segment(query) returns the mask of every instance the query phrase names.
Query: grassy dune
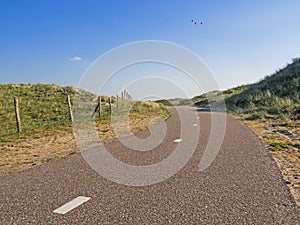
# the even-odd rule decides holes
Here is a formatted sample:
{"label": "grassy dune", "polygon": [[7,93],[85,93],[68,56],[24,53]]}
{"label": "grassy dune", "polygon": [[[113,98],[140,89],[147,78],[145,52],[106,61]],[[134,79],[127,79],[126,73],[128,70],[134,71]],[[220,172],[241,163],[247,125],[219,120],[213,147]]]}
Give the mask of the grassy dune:
{"label": "grassy dune", "polygon": [[[290,120],[298,120],[300,117],[300,59],[293,59],[292,63],[270,75],[258,82],[253,84],[240,86],[223,91],[214,91],[194,97],[192,100],[195,104],[201,107],[208,107],[212,103],[218,103],[221,97],[225,100],[227,109],[230,112],[234,114],[243,116],[246,120],[265,119],[277,119],[289,121]],[[209,95],[210,102],[207,101]]]}
{"label": "grassy dune", "polygon": [[266,77],[259,82],[251,85],[241,92],[226,99],[226,103],[227,107],[230,112],[245,114],[249,115],[248,119],[259,119],[266,118],[286,120],[295,120],[300,119],[300,59],[296,59],[284,68],[277,71],[272,75]]}
{"label": "grassy dune", "polygon": [[[62,87],[55,85],[37,84],[33,85],[23,84],[0,84],[0,141],[8,141],[27,137],[29,136],[38,138],[45,131],[49,131],[54,128],[57,129],[70,128],[70,124],[67,101],[67,95],[74,97],[75,89],[71,87]],[[13,98],[17,96],[19,103],[19,107],[22,127],[22,131],[19,135],[16,131],[16,125]]]}

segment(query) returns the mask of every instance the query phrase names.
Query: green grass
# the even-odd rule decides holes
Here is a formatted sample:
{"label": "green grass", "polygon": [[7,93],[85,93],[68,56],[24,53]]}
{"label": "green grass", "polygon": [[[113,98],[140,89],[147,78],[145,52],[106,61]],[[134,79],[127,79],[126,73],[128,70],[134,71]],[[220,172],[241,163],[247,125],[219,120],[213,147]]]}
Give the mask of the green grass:
{"label": "green grass", "polygon": [[288,143],[284,143],[275,141],[272,141],[269,145],[269,149],[272,151],[281,151],[285,149],[288,149],[289,145]]}
{"label": "green grass", "polygon": [[166,100],[168,99],[156,100],[155,102],[162,104],[166,106],[180,106],[187,105],[191,105],[194,103],[191,100],[182,98],[173,98],[175,99],[170,99]]}
{"label": "green grass", "polygon": [[[91,93],[68,86],[64,88],[54,84],[0,84],[0,142],[7,142],[13,140],[29,138],[39,138],[47,135],[51,135],[60,131],[72,132],[72,124],[70,120],[69,110],[67,102],[67,96],[70,95],[72,104],[74,104],[75,99],[85,100],[79,103],[83,104],[82,109],[87,110],[88,115],[92,115],[94,109],[97,104],[97,96]],[[130,113],[140,113],[157,112],[159,113],[167,110],[160,104],[151,102],[133,101],[124,100],[119,102],[119,110],[116,110],[116,98],[112,95],[111,100],[113,109],[113,113],[121,113],[121,110],[125,107],[131,107]],[[109,96],[101,96],[101,119],[96,112],[95,119],[98,122],[110,120],[110,111],[108,105]],[[14,107],[14,97],[18,97],[22,132],[17,134]],[[89,106],[85,108],[84,103],[88,102]]]}
{"label": "green grass", "polygon": [[300,118],[300,102],[299,98],[300,94],[300,59],[295,58],[292,63],[270,75],[258,82],[253,84],[240,86],[223,91],[215,91],[197,96],[192,99],[195,104],[200,107],[207,108],[213,103],[218,103],[222,98],[225,100],[227,111],[228,111],[234,114],[241,115],[247,120],[266,119],[277,119],[285,121],[292,120],[296,120]]}
{"label": "green grass", "polygon": [[[28,135],[35,136],[46,130],[50,130],[54,127],[60,128],[63,127],[70,127],[69,115],[67,101],[67,95],[69,95],[73,98],[75,93],[75,89],[71,87],[61,87],[56,85],[36,84],[32,85],[24,84],[0,84],[0,133],[1,141],[5,141],[27,137]],[[14,97],[18,97],[21,123],[22,127],[22,131],[19,135],[16,131],[16,126],[14,109],[14,105],[13,101]]]}
{"label": "green grass", "polygon": [[164,112],[168,113],[168,111],[165,107],[164,108],[162,103],[150,102],[149,100],[148,102],[142,101],[134,101],[136,102],[132,102],[131,113],[142,113],[159,112]]}
{"label": "green grass", "polygon": [[250,115],[248,117],[255,116],[259,118],[268,118],[286,120],[294,120],[299,119],[300,111],[300,103],[299,99],[300,91],[300,59],[294,59],[292,63],[287,65],[286,67],[275,72],[273,75],[267,76],[262,80],[254,84],[250,85],[243,91],[226,99],[227,109],[232,112],[237,112]]}

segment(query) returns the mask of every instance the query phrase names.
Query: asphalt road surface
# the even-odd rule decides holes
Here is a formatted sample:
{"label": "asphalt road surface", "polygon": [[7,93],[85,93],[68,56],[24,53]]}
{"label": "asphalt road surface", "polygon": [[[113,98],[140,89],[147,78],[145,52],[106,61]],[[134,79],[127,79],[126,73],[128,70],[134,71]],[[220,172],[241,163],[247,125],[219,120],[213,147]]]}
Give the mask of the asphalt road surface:
{"label": "asphalt road surface", "polygon": [[[186,165],[177,174],[162,182],[146,186],[129,186],[115,183],[101,176],[90,167],[80,154],[43,164],[24,171],[0,178],[0,224],[300,224],[297,208],[286,185],[282,179],[280,172],[261,141],[250,129],[234,118],[228,117],[224,141],[218,154],[210,166],[203,171],[199,172],[199,163],[209,139],[211,123],[211,112],[199,112],[200,129],[199,142],[193,155]],[[173,109],[173,114],[167,121],[167,134],[160,146],[153,150],[143,152],[130,150],[123,146],[118,140],[106,145],[113,156],[128,164],[137,165],[150,165],[168,157],[179,143],[174,143],[175,138],[180,137],[180,124],[178,115]],[[79,196],[90,197],[89,200],[64,214],[53,213],[53,211]],[[145,130],[136,135],[141,138],[149,137],[149,131]]]}

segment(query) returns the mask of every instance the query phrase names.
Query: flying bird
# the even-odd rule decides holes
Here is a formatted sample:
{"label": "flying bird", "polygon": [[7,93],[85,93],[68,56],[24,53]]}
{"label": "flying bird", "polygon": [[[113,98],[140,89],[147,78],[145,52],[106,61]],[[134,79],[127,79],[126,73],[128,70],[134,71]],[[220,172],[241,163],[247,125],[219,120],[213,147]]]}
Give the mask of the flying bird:
{"label": "flying bird", "polygon": [[[193,19],[190,21],[195,25],[197,25],[198,22]],[[203,24],[201,21],[200,24]]]}

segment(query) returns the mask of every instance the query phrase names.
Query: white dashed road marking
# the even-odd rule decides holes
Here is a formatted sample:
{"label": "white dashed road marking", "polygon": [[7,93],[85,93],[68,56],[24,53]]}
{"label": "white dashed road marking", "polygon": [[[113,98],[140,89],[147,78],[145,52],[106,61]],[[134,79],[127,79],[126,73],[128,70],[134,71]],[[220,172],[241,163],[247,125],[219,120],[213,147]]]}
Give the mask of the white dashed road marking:
{"label": "white dashed road marking", "polygon": [[193,124],[194,127],[199,126],[197,124]]}
{"label": "white dashed road marking", "polygon": [[91,199],[90,197],[86,197],[80,196],[67,203],[58,208],[53,211],[54,213],[63,214],[64,214],[77,207],[78,206]]}
{"label": "white dashed road marking", "polygon": [[183,140],[181,139],[175,139],[174,142],[177,143],[181,142]]}

